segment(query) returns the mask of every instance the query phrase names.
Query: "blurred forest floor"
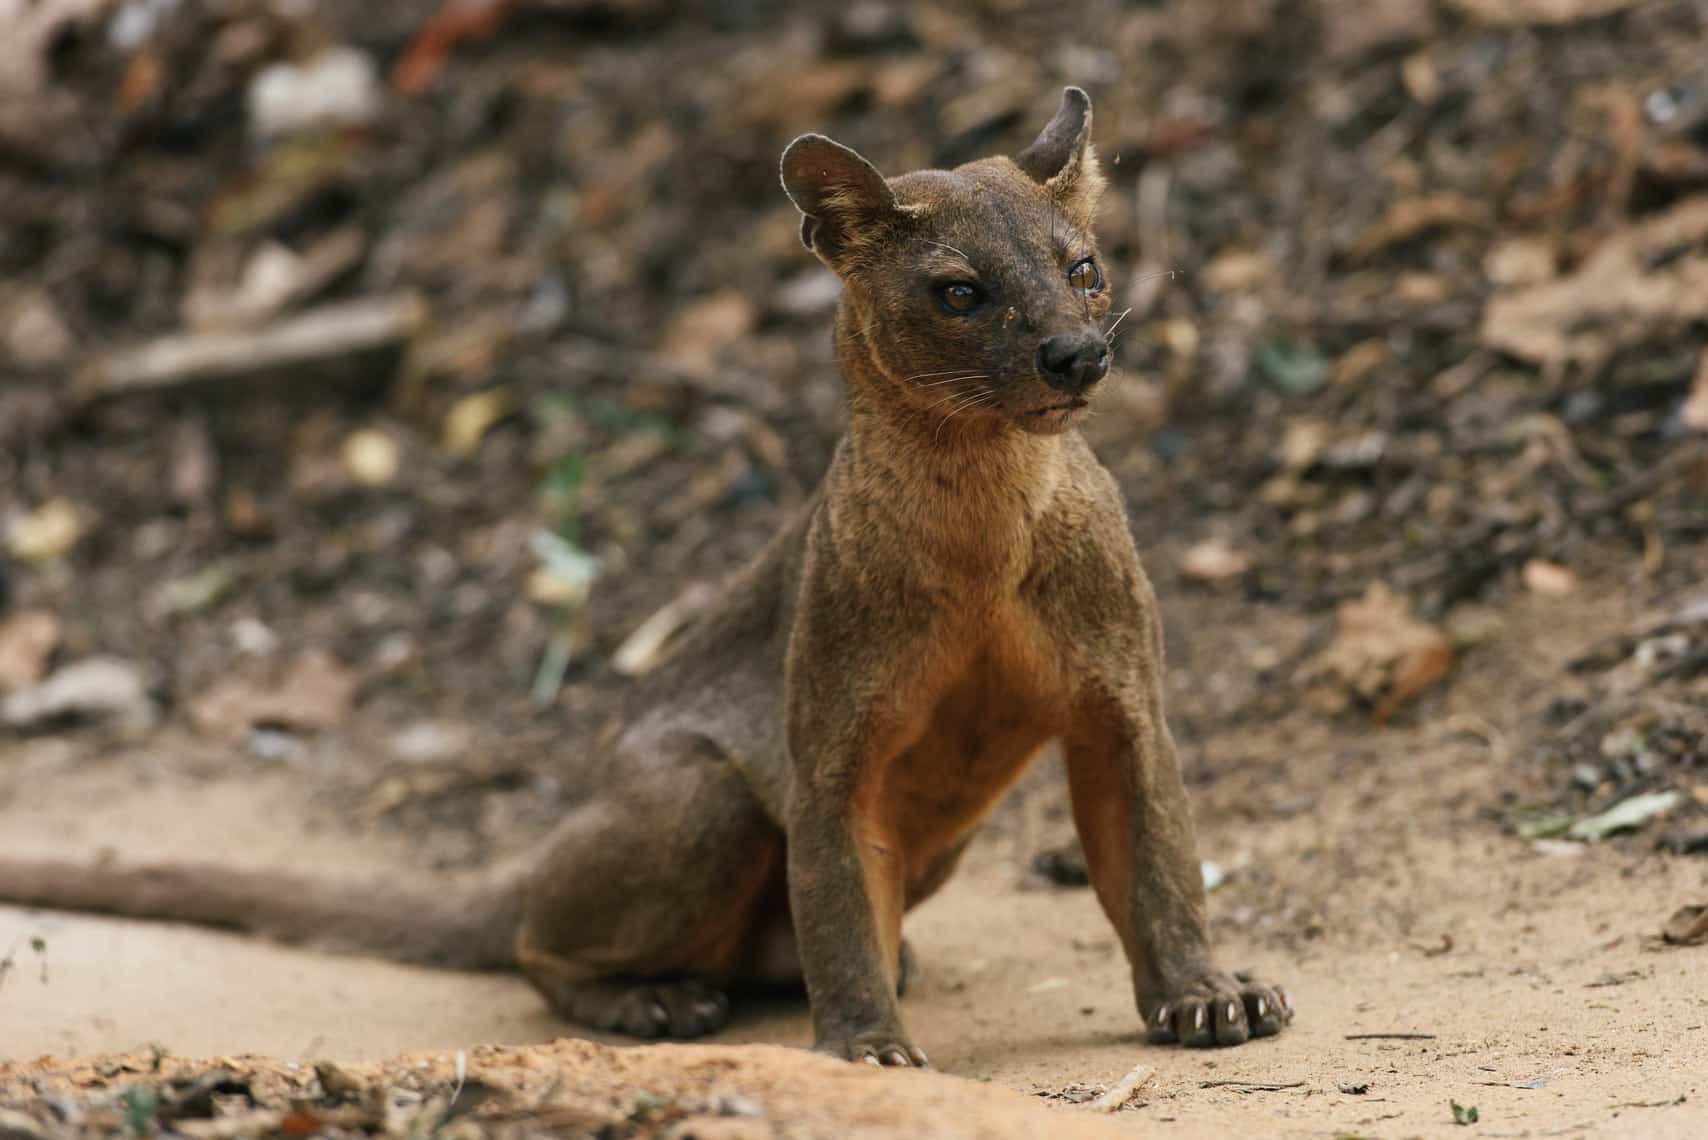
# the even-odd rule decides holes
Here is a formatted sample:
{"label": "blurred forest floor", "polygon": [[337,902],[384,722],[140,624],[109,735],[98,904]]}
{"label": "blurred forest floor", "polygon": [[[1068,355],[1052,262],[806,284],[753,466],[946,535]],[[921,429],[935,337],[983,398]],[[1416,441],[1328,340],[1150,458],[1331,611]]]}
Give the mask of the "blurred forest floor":
{"label": "blurred forest floor", "polygon": [[[415,867],[475,867],[525,846],[561,809],[561,771],[609,728],[614,693],[713,582],[757,550],[823,471],[842,420],[829,329],[837,283],[802,250],[775,163],[791,136],[820,129],[893,173],[1018,149],[1050,114],[1065,82],[1089,88],[1110,189],[1099,230],[1126,309],[1116,371],[1085,432],[1120,482],[1169,620],[1173,711],[1225,888],[1215,899],[1221,935],[1287,962],[1314,947],[1407,936],[1414,921],[1346,905],[1373,820],[1452,860],[1437,830],[1514,859],[1587,857],[1708,896],[1708,100],[1708,4],[1700,0],[1275,0],[947,4],[486,0],[0,0],[0,798],[52,818],[52,787],[120,769],[135,783],[260,781],[311,802],[324,826],[409,845]],[[1031,861],[1071,881],[1059,790],[1047,771],[1004,810],[1003,892]],[[1255,865],[1239,835],[1269,829],[1275,843]],[[1656,932],[1668,915],[1640,913],[1629,937]]]}

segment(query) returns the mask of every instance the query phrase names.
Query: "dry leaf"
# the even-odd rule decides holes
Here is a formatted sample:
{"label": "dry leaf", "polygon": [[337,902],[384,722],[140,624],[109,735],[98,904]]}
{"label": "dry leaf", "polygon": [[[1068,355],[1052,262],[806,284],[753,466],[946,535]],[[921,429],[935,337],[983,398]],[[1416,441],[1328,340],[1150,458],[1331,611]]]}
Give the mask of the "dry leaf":
{"label": "dry leaf", "polygon": [[1354,242],[1350,251],[1354,258],[1363,259],[1370,257],[1393,245],[1414,239],[1433,229],[1481,225],[1487,220],[1488,210],[1474,200],[1453,192],[1440,192],[1417,197],[1400,199],[1392,204],[1383,216]]}
{"label": "dry leaf", "polygon": [[52,80],[56,48],[67,35],[75,33],[99,16],[105,6],[100,0],[0,0],[0,101],[26,98],[39,94]]}
{"label": "dry leaf", "polygon": [[1353,699],[1372,706],[1376,721],[1385,721],[1397,709],[1446,675],[1455,658],[1451,643],[1441,631],[1411,616],[1408,600],[1375,582],[1361,599],[1342,603],[1337,614],[1337,631],[1331,643],[1317,656],[1308,672],[1317,701],[1329,711],[1340,711]]}
{"label": "dry leaf", "polygon": [[1181,560],[1181,569],[1184,576],[1190,580],[1211,583],[1223,582],[1243,575],[1250,567],[1250,559],[1219,539],[1209,539],[1196,544],[1186,551]]}
{"label": "dry leaf", "polygon": [[1681,418],[1686,425],[1699,431],[1708,431],[1708,349],[1704,349],[1695,375],[1690,393],[1680,411]]}
{"label": "dry leaf", "polygon": [[1578,588],[1575,574],[1567,568],[1556,563],[1532,558],[1522,567],[1522,579],[1527,589],[1537,594],[1552,597],[1563,597],[1571,594]]}
{"label": "dry leaf", "polygon": [[345,466],[354,480],[366,486],[382,486],[389,483],[396,477],[400,464],[400,450],[395,440],[385,432],[373,429],[363,429],[351,433],[343,444],[343,458]]}
{"label": "dry leaf", "polygon": [[1435,31],[1436,18],[1431,0],[1317,0],[1317,14],[1327,56],[1338,62],[1349,62],[1426,39]]}
{"label": "dry leaf", "polygon": [[1557,270],[1558,258],[1554,246],[1547,240],[1535,238],[1511,238],[1497,243],[1490,249],[1483,262],[1484,273],[1492,284],[1501,287],[1514,287],[1538,284],[1554,277]]}
{"label": "dry leaf", "polygon": [[1370,338],[1354,344],[1335,360],[1332,382],[1336,387],[1353,385],[1361,382],[1392,362],[1394,354],[1384,338]]}
{"label": "dry leaf", "polygon": [[1291,471],[1299,471],[1310,467],[1330,442],[1330,427],[1324,420],[1311,418],[1296,418],[1288,421],[1283,430],[1278,452],[1278,459],[1283,467]]}
{"label": "dry leaf", "polygon": [[61,631],[60,622],[54,614],[39,610],[24,610],[0,622],[0,695],[35,684],[44,674],[48,660],[59,643]]}
{"label": "dry leaf", "polygon": [[512,402],[508,388],[497,387],[466,396],[456,402],[447,414],[444,422],[442,443],[445,450],[460,458],[470,457],[477,451],[487,432],[512,411]]}
{"label": "dry leaf", "polygon": [[1681,908],[1670,917],[1663,929],[1663,937],[1666,942],[1681,945],[1692,945],[1708,941],[1708,905],[1689,905]]}
{"label": "dry leaf", "polygon": [[76,342],[50,297],[43,290],[29,290],[7,310],[0,312],[0,347],[17,362],[31,368],[46,368],[64,364],[76,350]]}
{"label": "dry leaf", "polygon": [[1232,292],[1249,290],[1263,284],[1273,276],[1274,265],[1265,253],[1253,251],[1233,250],[1218,255],[1206,267],[1203,274],[1204,285],[1214,292]]}
{"label": "dry leaf", "polygon": [[128,662],[110,657],[92,657],[60,668],[39,683],[10,694],[0,701],[0,723],[22,728],[29,728],[64,720],[92,720],[118,716],[140,716],[150,711],[150,703],[145,682],[140,672]]}
{"label": "dry leaf", "polygon": [[355,673],[324,652],[309,652],[300,657],[274,686],[237,679],[222,682],[190,704],[190,718],[202,731],[237,741],[257,727],[316,729],[334,726],[345,720],[350,712],[358,683]]}
{"label": "dry leaf", "polygon": [[82,528],[77,508],[66,499],[60,498],[49,501],[33,512],[15,521],[10,528],[7,545],[12,554],[21,560],[29,562],[48,562],[63,556],[75,545],[81,535]]}
{"label": "dry leaf", "polygon": [[1682,329],[1691,322],[1708,319],[1708,253],[1687,251],[1708,237],[1708,195],[1699,195],[1611,235],[1594,250],[1576,274],[1539,284],[1497,292],[1486,305],[1480,336],[1485,345],[1535,363],[1552,364],[1601,359],[1616,348]]}
{"label": "dry leaf", "polygon": [[1425,106],[1433,105],[1440,97],[1442,84],[1440,74],[1426,48],[1408,56],[1401,64],[1402,83],[1414,101]]}
{"label": "dry leaf", "polygon": [[690,304],[671,321],[662,341],[662,352],[671,363],[687,371],[701,373],[712,370],[723,348],[748,333],[753,326],[757,316],[753,303],[741,292],[732,289],[718,292]]}

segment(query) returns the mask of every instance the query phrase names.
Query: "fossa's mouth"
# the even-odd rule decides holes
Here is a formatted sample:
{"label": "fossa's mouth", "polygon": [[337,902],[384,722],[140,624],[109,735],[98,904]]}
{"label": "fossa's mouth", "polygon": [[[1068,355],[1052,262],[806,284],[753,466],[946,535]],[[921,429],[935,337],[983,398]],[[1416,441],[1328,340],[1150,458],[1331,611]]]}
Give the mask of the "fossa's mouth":
{"label": "fossa's mouth", "polygon": [[1067,415],[1087,407],[1089,402],[1083,396],[1031,411],[1025,414],[1035,417],[1043,417]]}
{"label": "fossa's mouth", "polygon": [[1021,413],[1017,422],[1024,430],[1042,434],[1057,434],[1067,430],[1079,417],[1090,401],[1082,397],[1078,397]]}

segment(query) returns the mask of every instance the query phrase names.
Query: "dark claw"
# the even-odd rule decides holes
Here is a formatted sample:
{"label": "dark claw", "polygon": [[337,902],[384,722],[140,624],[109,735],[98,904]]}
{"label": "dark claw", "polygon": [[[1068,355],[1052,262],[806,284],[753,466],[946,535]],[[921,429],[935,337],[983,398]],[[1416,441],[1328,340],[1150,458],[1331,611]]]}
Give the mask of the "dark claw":
{"label": "dark claw", "polygon": [[1183,995],[1153,1006],[1147,1019],[1150,1041],[1157,1044],[1177,1044],[1194,1048],[1237,1045],[1256,1038],[1274,1036],[1292,1020],[1293,1009],[1284,991],[1262,984],[1248,974],[1236,974],[1237,984],[1231,984],[1226,975],[1207,977]]}

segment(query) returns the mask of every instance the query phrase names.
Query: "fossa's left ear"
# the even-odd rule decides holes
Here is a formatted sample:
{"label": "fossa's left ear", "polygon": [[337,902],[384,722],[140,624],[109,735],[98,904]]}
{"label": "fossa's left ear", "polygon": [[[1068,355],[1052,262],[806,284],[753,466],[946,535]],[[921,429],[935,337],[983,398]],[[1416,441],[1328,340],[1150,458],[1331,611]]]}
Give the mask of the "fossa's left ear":
{"label": "fossa's left ear", "polygon": [[1032,143],[1013,158],[1024,172],[1047,188],[1061,209],[1081,225],[1089,228],[1105,183],[1091,140],[1092,126],[1092,109],[1089,97],[1080,87],[1066,87],[1057,113]]}
{"label": "fossa's left ear", "polygon": [[781,177],[785,191],[803,215],[801,233],[803,244],[838,273],[905,216],[886,180],[873,165],[856,151],[819,134],[806,134],[797,138],[785,149],[781,161]]}

